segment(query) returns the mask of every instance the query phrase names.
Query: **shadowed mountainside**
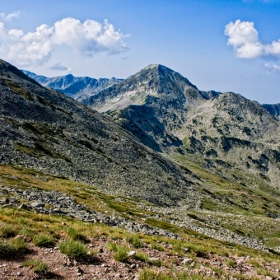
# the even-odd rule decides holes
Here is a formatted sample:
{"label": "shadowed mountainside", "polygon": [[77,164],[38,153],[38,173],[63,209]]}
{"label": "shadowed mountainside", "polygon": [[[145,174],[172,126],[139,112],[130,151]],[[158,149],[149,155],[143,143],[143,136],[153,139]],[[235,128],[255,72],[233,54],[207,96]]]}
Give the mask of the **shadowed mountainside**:
{"label": "shadowed mountainside", "polygon": [[95,185],[105,191],[137,197],[160,204],[172,205],[188,197],[191,185],[192,176],[185,173],[170,161],[150,150],[140,143],[136,139],[107,118],[58,92],[44,88],[17,69],[6,62],[0,61],[1,120],[1,147],[0,162],[4,164],[10,164],[26,166],[47,173],[65,177]]}

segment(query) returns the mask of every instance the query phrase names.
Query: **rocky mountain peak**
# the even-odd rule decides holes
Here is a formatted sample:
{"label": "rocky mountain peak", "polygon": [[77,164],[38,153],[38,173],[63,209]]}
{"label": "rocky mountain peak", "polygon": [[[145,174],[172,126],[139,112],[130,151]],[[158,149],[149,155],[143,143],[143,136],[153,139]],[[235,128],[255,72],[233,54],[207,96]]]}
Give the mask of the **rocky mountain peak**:
{"label": "rocky mountain peak", "polygon": [[151,69],[156,69],[161,65],[159,64],[151,64],[149,65],[144,68],[143,69],[143,70],[148,69],[146,70]]}
{"label": "rocky mountain peak", "polygon": [[84,104],[92,106],[92,108],[102,112],[125,108],[132,105],[141,105],[155,102],[159,102],[164,99],[164,103],[175,104],[179,103],[183,105],[189,98],[189,90],[193,90],[190,99],[196,99],[194,98],[204,99],[197,89],[187,78],[167,67],[160,64],[151,64],[144,68],[140,71],[118,84],[116,84],[104,90],[84,101]]}

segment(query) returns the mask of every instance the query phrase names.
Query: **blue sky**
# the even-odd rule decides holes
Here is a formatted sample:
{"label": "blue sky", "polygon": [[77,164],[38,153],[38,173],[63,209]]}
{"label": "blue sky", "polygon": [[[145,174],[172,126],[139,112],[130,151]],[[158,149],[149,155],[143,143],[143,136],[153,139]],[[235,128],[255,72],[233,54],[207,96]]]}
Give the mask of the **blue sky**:
{"label": "blue sky", "polygon": [[280,40],[280,0],[210,0],[193,0],[104,0],[100,1],[90,0],[50,0],[46,1],[20,0],[2,0],[0,10],[0,57],[18,67],[47,76],[58,76],[70,73],[76,76],[105,77],[113,77],[126,78],[150,64],[160,63],[180,73],[202,90],[232,91],[262,103],[280,103]]}

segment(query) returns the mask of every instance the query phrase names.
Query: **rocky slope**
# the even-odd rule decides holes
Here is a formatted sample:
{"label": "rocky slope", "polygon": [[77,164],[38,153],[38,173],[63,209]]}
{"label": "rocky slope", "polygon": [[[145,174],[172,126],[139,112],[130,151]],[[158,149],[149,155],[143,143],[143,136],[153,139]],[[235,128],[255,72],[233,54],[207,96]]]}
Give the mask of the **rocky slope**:
{"label": "rocky slope", "polygon": [[179,146],[183,143],[173,132],[174,128],[179,128],[186,122],[186,113],[193,110],[198,104],[214,96],[219,94],[215,92],[204,92],[200,91],[184,77],[168,68],[161,65],[150,65],[138,73],[130,77],[118,85],[115,85],[84,101],[85,104],[101,112],[109,112],[114,119],[120,121],[121,124],[135,135],[143,142],[155,150],[160,151],[171,146]]}
{"label": "rocky slope", "polygon": [[[106,118],[99,114],[60,93],[46,89],[11,65],[1,60],[0,65],[0,90],[1,94],[0,121],[0,163],[5,164],[21,165],[48,173],[81,181],[97,186],[104,191],[132,196],[163,205],[171,205],[188,198],[197,179],[189,172],[184,171],[162,156],[148,149],[137,141],[134,137]],[[195,200],[192,196],[191,201]]]}
{"label": "rocky slope", "polygon": [[280,104],[264,104],[263,107],[274,117],[279,120],[280,118]]}
{"label": "rocky slope", "polygon": [[76,77],[70,74],[64,76],[52,77],[48,77],[40,75],[36,75],[36,74],[26,70],[22,70],[22,72],[39,83],[43,86],[48,88],[52,88],[65,94],[68,96],[73,98],[79,101],[83,101],[85,99],[114,84],[116,84],[122,81],[122,79],[112,78],[111,79],[105,78],[101,78],[97,79],[88,77]]}
{"label": "rocky slope", "polygon": [[204,92],[199,90],[185,78],[175,71],[161,65],[150,65],[122,82],[104,90],[84,101],[84,103],[101,112],[105,112],[124,128],[132,132],[143,143],[156,151],[164,152],[176,157],[183,155],[185,159],[197,162],[204,168],[229,179],[246,185],[250,184],[260,188],[275,188],[279,198],[279,188],[278,179],[280,175],[280,151],[279,146],[280,136],[280,128],[277,116],[279,109],[277,105],[261,105],[255,101],[251,101],[238,94],[232,93]]}
{"label": "rocky slope", "polygon": [[[74,193],[91,203],[96,196],[102,197],[110,209],[114,209],[127,219],[137,219],[141,224],[144,220],[148,225],[167,229],[178,230],[181,226],[183,231],[191,229],[215,238],[244,244],[259,244],[259,232],[254,231],[255,225],[262,233],[268,224],[271,230],[266,232],[266,246],[276,247],[280,245],[278,233],[280,205],[277,187],[278,142],[278,121],[257,103],[245,99],[241,96],[231,93],[204,92],[200,91],[181,75],[163,66],[157,65],[150,66],[128,80],[112,87],[119,91],[105,90],[96,95],[108,99],[105,103],[98,98],[100,109],[110,106],[109,115],[132,133],[128,132],[104,115],[90,109],[63,94],[43,87],[6,62],[0,61],[0,90],[1,94],[0,121],[1,136],[0,147],[0,164],[2,162],[0,182],[6,186],[29,188],[34,185],[30,178],[14,179],[6,174],[11,165],[27,167],[25,173],[34,172],[54,175],[60,178],[67,178],[90,185],[84,192],[74,186]],[[55,183],[48,185],[48,189],[66,191],[65,182],[60,187]],[[145,200],[167,208],[140,207]],[[110,94],[118,96],[121,105],[110,103]],[[48,214],[56,206],[51,203],[41,210]],[[81,211],[83,216],[93,218],[93,213]],[[100,193],[90,195],[95,187],[99,187]],[[142,101],[136,98],[135,94],[143,95]],[[69,215],[73,215],[74,208],[66,211]],[[123,197],[138,198],[132,202]],[[42,188],[43,183],[39,182],[36,188]],[[247,235],[258,239],[255,243]],[[12,169],[9,174],[16,174],[16,170]],[[245,222],[248,230],[242,230]],[[143,142],[154,149],[146,148]],[[137,101],[137,105],[126,105]],[[129,94],[123,94],[127,87]],[[207,221],[204,215],[211,216]],[[244,216],[251,216],[249,220]]]}

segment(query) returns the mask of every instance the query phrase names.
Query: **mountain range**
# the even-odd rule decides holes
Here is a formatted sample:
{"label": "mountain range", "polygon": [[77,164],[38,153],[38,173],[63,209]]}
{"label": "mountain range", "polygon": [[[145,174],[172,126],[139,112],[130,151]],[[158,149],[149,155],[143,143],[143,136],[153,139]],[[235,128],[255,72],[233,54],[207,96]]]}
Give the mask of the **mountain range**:
{"label": "mountain range", "polygon": [[[270,231],[260,235],[266,238],[265,245],[276,250],[280,243],[278,235],[279,230],[280,196],[279,184],[280,164],[278,105],[263,105],[232,92],[201,91],[186,78],[174,71],[162,65],[150,65],[126,79],[88,95],[80,103],[60,91],[44,87],[40,83],[5,61],[0,60],[0,90],[1,94],[0,121],[0,160],[1,168],[22,168],[31,174],[35,171],[40,177],[45,176],[87,184],[86,188],[81,195],[73,182],[73,191],[80,199],[86,199],[95,190],[104,205],[127,218],[135,219],[140,223],[145,223],[165,229],[170,229],[184,232],[191,229],[211,237],[260,249],[265,249],[258,230],[269,224]],[[137,217],[132,215],[142,210],[146,212]]]}
{"label": "mountain range", "polygon": [[61,92],[72,98],[77,100],[82,101],[88,97],[93,95],[106,88],[114,84],[118,83],[122,81],[122,79],[112,78],[110,79],[106,78],[102,78],[98,79],[87,77],[75,77],[70,74],[64,76],[52,77],[48,77],[41,75],[37,75],[34,73],[26,70],[22,70],[22,72],[30,77],[45,87],[52,88]]}
{"label": "mountain range", "polygon": [[268,189],[279,192],[280,160],[279,139],[279,111],[280,105],[262,105],[255,101],[248,100],[239,94],[228,92],[224,93],[213,91],[201,91],[186,78],[174,71],[162,65],[157,64],[148,66],[139,72],[102,90],[90,94],[82,100],[83,104],[108,116],[115,122],[134,135],[142,143],[157,152],[163,153],[174,159],[184,162],[190,160],[213,173],[244,185],[252,185],[252,180],[255,188],[262,189]]}

